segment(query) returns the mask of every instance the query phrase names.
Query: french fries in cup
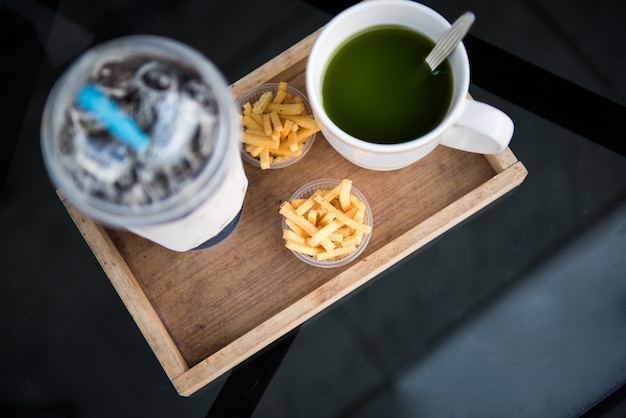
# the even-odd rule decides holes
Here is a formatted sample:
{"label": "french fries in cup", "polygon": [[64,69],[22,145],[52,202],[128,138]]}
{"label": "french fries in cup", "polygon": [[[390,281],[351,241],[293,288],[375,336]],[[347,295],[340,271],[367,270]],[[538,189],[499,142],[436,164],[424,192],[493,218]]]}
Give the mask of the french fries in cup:
{"label": "french fries in cup", "polygon": [[243,128],[241,152],[243,159],[247,162],[262,169],[271,169],[284,168],[300,160],[310,149],[320,128],[314,118],[307,99],[301,92],[284,82],[261,84],[245,93],[237,102],[238,107],[241,114],[241,123]]}
{"label": "french fries in cup", "polygon": [[294,193],[290,199],[281,204],[280,213],[283,217],[282,226],[285,246],[292,251],[297,258],[313,266],[329,268],[342,266],[351,262],[362,253],[370,239],[373,224],[371,209],[363,194],[353,186],[351,180],[322,179],[307,184]]}

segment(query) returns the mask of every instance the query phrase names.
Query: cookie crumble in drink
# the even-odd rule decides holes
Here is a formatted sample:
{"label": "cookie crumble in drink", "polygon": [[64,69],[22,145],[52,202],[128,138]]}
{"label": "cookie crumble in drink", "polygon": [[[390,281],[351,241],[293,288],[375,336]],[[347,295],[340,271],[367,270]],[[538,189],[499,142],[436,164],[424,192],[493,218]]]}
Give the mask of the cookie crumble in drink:
{"label": "cookie crumble in drink", "polygon": [[175,251],[210,247],[225,238],[234,228],[241,214],[247,183],[238,151],[240,130],[233,99],[221,74],[199,53],[175,41],[153,36],[135,36],[115,40],[93,48],[77,60],[55,85],[47,101],[42,123],[42,145],[45,162],[52,179],[71,204],[89,216],[109,226],[124,228]]}

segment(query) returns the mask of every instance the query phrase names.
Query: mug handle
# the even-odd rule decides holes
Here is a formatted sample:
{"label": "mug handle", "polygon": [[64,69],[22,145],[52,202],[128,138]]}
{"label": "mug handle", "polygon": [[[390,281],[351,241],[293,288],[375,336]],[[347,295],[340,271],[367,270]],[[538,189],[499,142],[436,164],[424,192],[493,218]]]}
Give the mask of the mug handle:
{"label": "mug handle", "polygon": [[513,122],[509,116],[500,110],[490,105],[470,99],[466,99],[466,106],[461,116],[453,126],[445,131],[442,136],[441,143],[449,147],[465,151],[483,154],[495,154],[504,150],[509,144],[513,134],[514,126]]}

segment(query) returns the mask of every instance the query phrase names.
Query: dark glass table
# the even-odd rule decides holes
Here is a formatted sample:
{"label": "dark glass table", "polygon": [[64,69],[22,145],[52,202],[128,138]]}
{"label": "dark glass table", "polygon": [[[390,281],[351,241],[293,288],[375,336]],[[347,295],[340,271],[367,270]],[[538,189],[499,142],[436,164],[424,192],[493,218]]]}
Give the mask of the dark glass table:
{"label": "dark glass table", "polygon": [[[530,0],[497,5],[479,1],[427,3],[451,20],[466,9],[474,10],[478,21],[465,42],[472,66],[472,96],[506,110],[517,126],[510,148],[528,169],[529,175],[519,188],[424,247],[190,397],[179,397],[57,198],[42,165],[39,148],[39,118],[50,87],[75,56],[93,44],[127,34],[149,33],[172,37],[203,51],[232,83],[323,25],[332,15],[353,2],[280,1],[252,2],[166,1],[19,1],[0,2],[2,117],[5,133],[0,149],[3,186],[1,204],[3,275],[0,294],[2,321],[0,413],[10,416],[251,416],[255,417],[580,416],[623,416],[626,378],[626,103],[623,79],[615,71],[626,59],[619,49],[625,40],[617,22],[626,15],[622,4],[603,0],[590,11],[575,2],[540,4]],[[607,57],[596,61],[594,42]],[[571,34],[585,16],[580,37]]]}

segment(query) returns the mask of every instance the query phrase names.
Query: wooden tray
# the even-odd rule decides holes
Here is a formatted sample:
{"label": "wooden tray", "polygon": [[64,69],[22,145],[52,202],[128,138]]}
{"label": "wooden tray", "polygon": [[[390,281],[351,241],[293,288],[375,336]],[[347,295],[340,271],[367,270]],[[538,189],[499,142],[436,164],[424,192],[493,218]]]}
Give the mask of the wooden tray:
{"label": "wooden tray", "polygon": [[[345,161],[319,135],[309,154],[299,163],[285,169],[262,171],[245,163],[249,186],[240,223],[224,243],[212,249],[197,252],[175,253],[128,232],[106,228],[79,213],[61,196],[64,204],[180,395],[189,396],[210,382],[452,227],[522,183],[528,172],[510,150],[491,156],[467,153],[440,146],[425,158],[405,169],[389,172],[368,171]],[[300,262],[283,246],[279,204],[302,185],[314,179],[329,178],[350,178],[366,196],[372,208],[374,224],[371,240],[364,253],[350,265],[335,269],[318,269]],[[308,54],[319,30],[231,86],[236,97],[259,83],[283,80],[305,92],[304,71]]]}

